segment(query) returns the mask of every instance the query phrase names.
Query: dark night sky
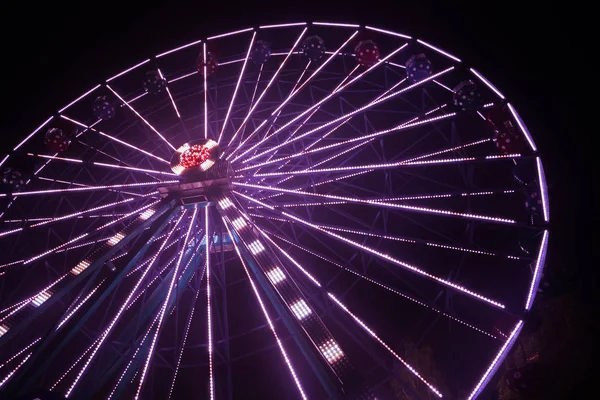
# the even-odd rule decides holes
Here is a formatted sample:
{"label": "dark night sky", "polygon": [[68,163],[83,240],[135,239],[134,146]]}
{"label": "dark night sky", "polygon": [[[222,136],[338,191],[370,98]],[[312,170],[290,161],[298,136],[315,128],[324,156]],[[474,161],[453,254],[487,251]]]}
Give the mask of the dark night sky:
{"label": "dark night sky", "polygon": [[103,77],[110,76],[158,52],[207,36],[259,24],[313,20],[363,23],[401,32],[421,38],[461,57],[465,63],[476,68],[495,84],[517,108],[534,136],[545,163],[550,189],[553,222],[549,266],[567,263],[574,266],[584,261],[584,251],[591,238],[579,221],[591,225],[590,210],[596,202],[591,197],[595,194],[585,190],[584,170],[591,166],[587,155],[593,150],[578,139],[582,135],[593,136],[584,132],[581,121],[574,121],[577,98],[569,81],[572,73],[587,74],[586,58],[569,53],[578,34],[564,30],[571,25],[569,12],[557,5],[525,11],[518,8],[519,2],[448,2],[410,7],[411,1],[378,3],[371,1],[347,2],[340,8],[310,5],[306,2],[286,2],[285,7],[253,6],[253,2],[243,2],[246,9],[234,11],[234,4],[218,7],[218,2],[163,3],[159,7],[148,2],[138,4],[106,1],[82,2],[87,5],[13,4],[2,10],[5,21],[0,26],[2,41],[1,84],[4,96],[0,110],[0,153],[4,153],[54,112],[101,81]]}

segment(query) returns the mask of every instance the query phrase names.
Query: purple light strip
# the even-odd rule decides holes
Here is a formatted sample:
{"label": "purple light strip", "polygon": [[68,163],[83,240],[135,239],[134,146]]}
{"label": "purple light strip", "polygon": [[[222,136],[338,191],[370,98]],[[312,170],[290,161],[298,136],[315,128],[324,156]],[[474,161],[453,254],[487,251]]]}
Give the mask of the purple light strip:
{"label": "purple light strip", "polygon": [[481,392],[485,386],[497,370],[506,356],[512,345],[514,341],[517,337],[523,325],[523,321],[519,321],[495,357],[492,362],[467,399],[468,400],[472,400],[476,398]]}
{"label": "purple light strip", "polygon": [[545,230],[541,241],[537,259],[526,302],[525,306],[525,310],[528,311],[530,310],[536,295],[542,275],[543,268],[544,268],[548,244],[549,231]]}
{"label": "purple light strip", "polygon": [[173,49],[167,51],[163,53],[158,54],[156,57],[156,58],[160,58],[164,56],[175,52],[192,46],[197,44],[202,43],[202,40],[198,40],[193,42],[192,42]]}
{"label": "purple light strip", "polygon": [[16,146],[13,148],[13,152],[17,150],[23,145],[34,135],[51,121],[54,117],[50,117],[39,126],[29,135],[22,141]]}
{"label": "purple light strip", "polygon": [[166,160],[149,152],[135,146],[122,140],[98,130],[93,128],[92,126],[88,126],[78,121],[61,114],[60,117],[82,127],[88,130],[95,132],[104,137],[140,152],[146,155],[154,158],[164,163],[168,164],[170,163]]}
{"label": "purple light strip", "polygon": [[305,22],[300,22],[298,23],[288,23],[284,24],[268,25],[264,25],[258,27],[261,29],[266,29],[279,28],[297,26],[305,26],[308,24]]}
{"label": "purple light strip", "polygon": [[[181,251],[173,272],[173,275],[169,287],[159,314],[157,326],[151,342],[141,375],[135,397],[137,399],[139,398],[149,369],[150,363],[153,357],[157,341],[161,330],[168,305],[170,301],[174,286],[179,277],[179,272],[182,260],[185,252]],[[184,239],[183,248],[185,248],[188,244],[191,231],[194,225],[198,210],[198,208],[195,208]],[[181,215],[185,215],[186,209]]]}
{"label": "purple light strip", "polygon": [[210,40],[221,38],[238,34],[246,32],[252,31],[255,29],[253,28],[247,28],[245,29],[239,30],[226,33],[210,37],[206,39],[207,41]]}
{"label": "purple light strip", "polygon": [[73,105],[78,102],[85,97],[97,89],[101,86],[99,83],[98,85],[91,89],[86,92],[61,109],[60,108],[59,113],[61,113]]}
{"label": "purple light strip", "polygon": [[159,74],[160,77],[167,82],[166,89],[168,95],[170,99],[172,105],[176,113],[177,117],[181,120],[181,116],[179,112],[173,97],[170,90],[168,86],[168,83],[160,69],[161,68],[157,68],[157,70]]}
{"label": "purple light strip", "polygon": [[525,136],[532,150],[535,152],[537,151],[537,148],[534,142],[533,138],[530,133],[520,116],[517,112],[515,108],[509,103],[507,103],[509,109],[511,113],[515,119],[518,125]]}
{"label": "purple light strip", "polygon": [[225,129],[234,103],[238,92],[239,87],[245,71],[249,57],[253,47],[254,41],[256,37],[256,32],[255,30],[252,36],[242,68],[238,77],[234,91],[226,114],[224,119],[222,128],[218,138],[217,143],[220,143],[222,137]]}
{"label": "purple light strip", "polygon": [[147,60],[141,62],[107,79],[106,82],[109,82],[143,65],[151,61],[151,59],[147,59]]}
{"label": "purple light strip", "polygon": [[[453,66],[446,69],[430,76],[430,77],[385,96],[370,102],[363,106],[353,111],[328,122],[305,133],[296,137],[289,141],[272,147],[266,150],[248,158],[242,161],[242,163],[246,163],[265,154],[276,150],[284,146],[329,126],[366,110],[376,105],[424,84],[431,80],[432,80],[449,72],[455,68]],[[367,137],[353,138],[356,140],[361,140]],[[451,113],[446,116],[452,115]],[[409,124],[404,126],[410,126]]]}
{"label": "purple light strip", "polygon": [[193,71],[195,72],[188,73],[176,78],[171,79],[173,80],[168,81],[168,83],[172,83],[185,78],[189,77],[198,73],[197,71]]}
{"label": "purple light strip", "polygon": [[207,139],[208,137],[208,112],[207,108],[208,98],[207,73],[207,46],[205,41],[203,44],[203,59],[204,63],[203,67],[204,99],[204,138]]}
{"label": "purple light strip", "polygon": [[[235,241],[233,241],[234,247],[254,292],[256,298],[258,302],[277,343],[280,351],[285,361],[289,371],[303,400],[307,400],[307,396],[304,392],[302,385],[295,371],[282,343],[279,338],[271,319],[255,284],[250,275],[245,262]],[[226,228],[230,237],[232,236],[229,226],[223,219]]]}
{"label": "purple light strip", "polygon": [[118,94],[113,88],[108,85],[105,86],[116,96],[116,97],[120,99],[123,104],[124,104],[135,114],[153,131],[170,147],[171,147],[173,151],[176,151],[176,148],[171,144],[169,142],[155,127],[151,124],[137,111]]}
{"label": "purple light strip", "polygon": [[141,276],[134,287],[131,291],[119,310],[113,318],[109,325],[100,336],[97,344],[89,357],[65,395],[68,398],[77,385],[79,381],[85,372],[97,353],[117,322],[118,322],[123,312],[126,308],[137,290],[156,261],[170,238],[171,235],[176,229],[183,217],[183,212],[178,219],[174,226],[165,239],[150,263]]}
{"label": "purple light strip", "polygon": [[280,214],[317,230],[327,235],[338,239],[351,245],[356,248],[364,250],[403,268],[422,276],[433,280],[445,286],[450,287],[458,291],[497,307],[504,309],[504,305],[470,290],[462,286],[436,276],[409,264],[399,260],[386,254],[382,253],[375,249],[361,244],[345,237],[321,228],[317,225],[311,223],[303,219],[288,213],[277,210],[273,207],[259,201],[251,197],[236,191],[233,192],[238,195],[245,198],[250,201],[268,208]]}
{"label": "purple light strip", "polygon": [[328,295],[334,302],[337,305],[351,317],[355,320],[355,322],[359,325],[396,358],[398,360],[414,375],[421,381],[434,393],[440,398],[443,397],[440,391],[419,374],[419,372],[409,364],[402,358],[391,348],[381,339],[379,338],[375,332],[371,329],[361,320],[354,314],[339,300],[332,294],[328,292]]}
{"label": "purple light strip", "polygon": [[419,39],[417,39],[417,42],[451,59],[457,62],[462,62],[460,59],[440,49],[426,42]]}
{"label": "purple light strip", "polygon": [[475,69],[471,68],[470,67],[470,71],[478,78],[499,97],[504,101],[505,97],[493,84],[477,71]]}
{"label": "purple light strip", "polygon": [[382,33],[389,35],[400,37],[406,39],[412,39],[412,37],[407,35],[402,34],[391,31],[373,27],[369,26],[365,26],[365,29]]}
{"label": "purple light strip", "polygon": [[546,223],[549,222],[549,213],[548,194],[548,190],[546,180],[542,163],[540,157],[536,157],[536,161],[538,177],[542,202],[544,220]]}
{"label": "purple light strip", "polygon": [[337,23],[321,22],[314,22],[311,24],[318,26],[324,26],[341,27],[358,28],[361,26],[357,24],[355,24]]}
{"label": "purple light strip", "polygon": [[205,256],[207,287],[206,295],[207,297],[207,323],[208,347],[209,369],[209,388],[210,400],[214,400],[214,386],[213,363],[213,345],[212,322],[212,317],[210,275],[210,245],[212,241],[207,240],[211,236],[209,228],[209,207],[205,207],[205,229],[206,235]]}
{"label": "purple light strip", "polygon": [[[252,113],[256,108],[268,90],[271,86],[290,57],[293,53],[294,49],[296,48],[307,31],[307,28],[304,28],[292,46],[284,59],[281,63],[278,68],[269,81],[256,101],[250,109],[240,126],[228,143],[227,147],[231,146],[231,145],[241,129],[245,126]],[[238,150],[240,146],[239,146],[231,152],[225,159],[228,159]],[[249,136],[250,137],[255,134],[258,128]]]}
{"label": "purple light strip", "polygon": [[[300,119],[313,110],[318,110],[322,104],[329,100],[329,99],[357,81],[371,71],[405,48],[409,44],[404,44],[370,67],[356,76],[348,82],[344,84],[344,81],[350,77],[351,73],[328,95],[301,113],[273,132],[271,136],[276,134],[287,128],[292,124]],[[265,138],[248,150],[241,154],[232,161],[234,161],[240,158],[264,142],[267,139]],[[378,100],[385,95],[381,95],[373,101]],[[390,92],[392,90],[388,90],[386,93]]]}

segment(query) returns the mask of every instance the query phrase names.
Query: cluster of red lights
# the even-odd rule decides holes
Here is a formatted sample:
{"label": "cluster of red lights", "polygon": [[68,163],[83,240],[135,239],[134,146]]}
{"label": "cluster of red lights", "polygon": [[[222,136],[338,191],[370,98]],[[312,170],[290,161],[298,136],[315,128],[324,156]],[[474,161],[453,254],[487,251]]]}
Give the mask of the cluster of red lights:
{"label": "cluster of red lights", "polygon": [[210,157],[210,153],[208,148],[203,145],[193,145],[187,149],[181,154],[180,159],[180,165],[185,168],[189,168],[201,165],[205,161]]}

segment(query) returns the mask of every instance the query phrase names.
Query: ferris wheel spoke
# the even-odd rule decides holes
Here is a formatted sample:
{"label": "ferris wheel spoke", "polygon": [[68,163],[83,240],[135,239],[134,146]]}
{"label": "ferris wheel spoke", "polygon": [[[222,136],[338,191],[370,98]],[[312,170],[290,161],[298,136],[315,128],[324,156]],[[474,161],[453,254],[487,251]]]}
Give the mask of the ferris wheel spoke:
{"label": "ferris wheel spoke", "polygon": [[469,322],[452,315],[433,305],[417,299],[399,290],[367,276],[353,269],[346,267],[339,263],[319,253],[306,248],[292,241],[265,229],[265,231],[274,237],[315,257],[327,262],[329,264],[348,273],[355,275],[364,281],[368,282],[411,302],[435,312],[449,319],[459,323],[471,329],[489,337],[498,340],[497,336],[486,331]]}
{"label": "ferris wheel spoke", "polygon": [[217,142],[220,143],[227,125],[227,123],[235,101],[239,87],[246,69],[247,63],[251,53],[256,35],[257,31],[254,31],[251,40],[240,72],[238,78],[234,91],[232,95],[230,103],[223,122],[222,128],[219,134]]}
{"label": "ferris wheel spoke", "polygon": [[[296,96],[317,74],[331,62],[334,58],[358,33],[358,31],[355,31],[338,49],[334,54],[332,54],[301,84],[297,88],[295,87],[289,95],[280,104],[271,114],[269,118],[271,118],[282,110],[284,106]],[[268,119],[265,119],[254,132],[251,133],[248,138],[253,137],[254,134],[259,131],[262,126],[267,123]],[[230,153],[228,158],[232,156],[241,146],[240,146]],[[234,161],[242,156],[241,154],[232,161]],[[290,55],[293,50],[295,46],[290,50]],[[248,150],[245,151],[244,154],[247,154]],[[310,61],[307,67],[310,65]]]}
{"label": "ferris wheel spoke", "polygon": [[[54,183],[64,184],[66,185],[80,187],[93,187],[93,185],[83,184],[78,182],[70,181],[72,182],[56,179],[46,177],[38,176],[37,179]],[[152,194],[147,194],[137,193],[126,191],[119,189],[120,190],[112,189],[107,189],[108,192],[112,192],[121,195],[126,195],[138,197],[144,197]]]}
{"label": "ferris wheel spoke", "polygon": [[[357,142],[365,143],[371,139],[373,139],[393,133],[400,132],[425,125],[432,122],[444,120],[452,118],[459,114],[452,112],[454,113],[445,114],[440,116],[428,118],[420,121],[409,123],[405,122],[391,128],[374,132],[369,134],[362,135],[336,142],[331,144],[313,148],[276,159],[271,159],[270,161],[266,161],[236,169],[236,173],[261,167],[267,165],[287,160],[291,158],[302,157],[315,153],[336,148]],[[306,134],[295,137],[297,139]],[[244,163],[248,160],[246,160],[241,163]],[[308,132],[313,133],[313,131]]]}
{"label": "ferris wheel spoke", "polygon": [[[297,389],[302,399],[307,400],[307,397],[305,393],[300,380],[297,375],[289,357],[277,333],[274,325],[265,306],[260,294],[252,278],[241,253],[235,241],[233,241],[234,248],[254,293],[257,301],[278,346],[281,354],[294,381]],[[224,224],[230,237],[232,237],[229,227],[224,218],[223,219]]]}
{"label": "ferris wheel spoke", "polygon": [[[72,188],[52,189],[31,191],[17,192],[11,194],[15,196],[20,196],[43,195],[61,193],[78,192],[89,191],[106,190],[120,188],[154,186],[165,184],[170,184],[180,182],[177,180],[170,180],[172,181],[151,182],[147,182],[126,184],[122,184],[98,186],[89,186]],[[152,195],[156,194],[156,192],[152,192],[147,195]],[[3,197],[7,195],[0,194],[0,197]]]}
{"label": "ferris wheel spoke", "polygon": [[289,213],[280,211],[264,203],[245,195],[237,193],[248,200],[257,204],[263,205],[282,216],[288,218],[312,228],[349,245],[360,250],[365,251],[381,259],[385,260],[406,270],[427,278],[442,285],[461,293],[496,307],[503,309],[506,307],[503,304],[475,292],[462,286],[427,272],[417,267],[404,262],[389,255],[381,252],[371,247],[364,245],[339,234],[323,229],[316,225],[308,221]]}
{"label": "ferris wheel spoke", "polygon": [[[184,251],[181,251],[173,272],[173,275],[162,306],[159,314],[158,315],[158,320],[152,340],[148,350],[148,354],[141,374],[136,394],[136,399],[140,396],[155,348],[158,337],[160,334],[166,312],[170,301],[174,286],[179,277],[179,271],[181,266],[181,262],[185,253]],[[191,231],[192,231],[198,210],[199,209],[195,208],[184,239],[183,244],[184,248],[188,244]],[[182,217],[184,216],[187,210],[183,210]]]}
{"label": "ferris wheel spoke", "polygon": [[284,146],[294,142],[321,130],[329,126],[344,120],[349,117],[368,110],[373,107],[395,97],[406,93],[415,88],[422,86],[426,83],[453,70],[455,67],[450,67],[433,75],[425,79],[382,97],[377,100],[374,100],[359,108],[353,111],[319,126],[304,133],[287,142],[272,147],[241,161],[242,165],[257,158],[274,151]]}
{"label": "ferris wheel spoke", "polygon": [[[271,136],[273,136],[286,129],[292,124],[300,119],[309,113],[310,113],[309,117],[304,120],[300,127],[307,123],[315,112],[319,110],[323,104],[324,104],[336,95],[338,95],[346,88],[359,80],[374,69],[385,62],[406,47],[407,43],[403,45],[359,74],[349,81],[346,82],[359,66],[357,65],[329,94],[319,101],[311,106],[276,130]],[[251,148],[245,151],[233,160],[234,161],[241,158],[255,148],[264,143],[267,138],[265,138],[257,143]],[[390,92],[396,87],[406,80],[403,79],[374,100],[375,102]],[[340,126],[347,122],[349,120],[345,120]],[[332,54],[332,57],[336,54]]]}
{"label": "ferris wheel spoke", "polygon": [[[269,89],[279,75],[280,72],[286,64],[288,60],[295,50],[308,29],[309,28],[304,28],[287,54],[269,81],[256,101],[252,106],[245,117],[240,126],[229,141],[226,147],[230,147],[235,139],[239,133],[246,125],[253,112],[254,112]],[[227,159],[233,155],[239,148],[239,146],[228,155]],[[252,135],[257,131],[255,131],[251,133],[251,137]]]}
{"label": "ferris wheel spoke", "polygon": [[415,206],[404,204],[398,204],[383,202],[378,202],[370,200],[353,197],[341,196],[308,192],[297,190],[291,190],[266,186],[242,183],[240,182],[233,182],[233,186],[238,186],[265,190],[299,195],[300,196],[328,198],[326,199],[347,201],[351,203],[362,204],[377,207],[389,208],[408,211],[446,216],[451,216],[477,220],[496,223],[509,224],[516,224],[516,221],[511,219],[476,214],[456,212],[448,210]]}
{"label": "ferris wheel spoke", "polygon": [[[171,382],[167,399],[171,399],[175,386],[178,374],[179,369],[185,349],[185,347],[194,315],[200,292],[201,292],[199,286],[195,291],[194,299],[192,300],[192,304],[190,312],[186,322],[185,331],[183,338],[176,365]],[[200,277],[199,282],[203,280],[205,269],[203,269]]]}
{"label": "ferris wheel spoke", "polygon": [[27,153],[28,156],[35,157],[50,159],[73,163],[77,163],[86,166],[94,166],[117,169],[123,169],[136,172],[162,175],[178,177],[173,173],[161,171],[118,165],[92,161],[87,162],[80,159],[61,157],[45,155],[41,154]]}
{"label": "ferris wheel spoke", "polygon": [[183,129],[187,131],[184,123],[182,119],[179,111],[172,95],[171,91],[169,87],[169,81],[167,81],[159,67],[158,69],[157,67],[157,71],[161,79],[163,79],[166,83],[165,88],[168,96],[175,112],[178,118]]}
{"label": "ferris wheel spoke", "polygon": [[92,126],[88,126],[76,120],[61,114],[60,117],[86,129],[94,132],[110,140],[130,148],[139,152],[145,155],[153,158],[165,164],[169,164],[168,161],[150,152],[144,150],[123,140],[117,138],[113,136],[96,129]]}
{"label": "ferris wheel spoke", "polygon": [[[329,293],[326,293],[334,300],[336,304],[346,312],[353,316],[357,323],[364,329],[396,358],[432,391],[439,397],[441,398],[442,394],[430,383],[424,378],[410,365],[396,353],[383,341],[363,322],[356,317],[338,300]],[[270,237],[259,229],[262,235],[266,237],[270,242],[274,244],[277,249],[297,268],[310,279],[313,284],[319,288],[323,289],[323,285],[315,278],[296,260],[275,243]]]}
{"label": "ferris wheel spoke", "polygon": [[161,201],[155,201],[145,205],[137,209],[132,212],[128,213],[123,216],[113,220],[99,227],[94,229],[93,231],[84,233],[78,236],[63,243],[62,244],[44,252],[29,258],[23,261],[22,264],[26,265],[30,263],[55,252],[66,247],[67,246],[77,242],[84,238],[96,233],[96,232],[100,232],[106,228],[124,220],[134,215],[142,213],[146,210],[155,205]]}
{"label": "ferris wheel spoke", "polygon": [[6,236],[15,233],[19,232],[25,229],[38,227],[46,225],[52,223],[67,220],[73,218],[75,218],[87,213],[100,210],[111,207],[130,202],[137,199],[131,198],[125,199],[94,207],[88,209],[58,217],[54,217],[44,221],[31,224],[21,228],[15,229],[8,231],[0,232],[0,237]]}
{"label": "ferris wheel spoke", "polygon": [[116,314],[115,314],[107,328],[103,331],[99,338],[98,342],[90,355],[78,373],[75,379],[67,391],[66,396],[68,397],[74,390],[90,364],[94,359],[97,353],[113,329],[132,299],[156,261],[160,256],[171,236],[183,218],[183,213],[181,213],[175,224],[161,245],[152,261],[148,265],[127,297]]}
{"label": "ferris wheel spoke", "polygon": [[156,134],[163,141],[174,151],[176,151],[176,149],[157,129],[151,124],[137,111],[114,90],[111,86],[107,84],[106,87],[126,106]]}
{"label": "ferris wheel spoke", "polygon": [[208,352],[209,372],[209,399],[214,400],[214,376],[213,365],[214,361],[213,357],[213,337],[212,316],[211,293],[211,287],[210,280],[211,274],[210,251],[212,240],[208,240],[212,236],[210,228],[209,217],[210,216],[209,207],[206,207],[204,215],[206,238],[205,252],[206,286],[207,308],[207,339],[208,343],[207,348]]}

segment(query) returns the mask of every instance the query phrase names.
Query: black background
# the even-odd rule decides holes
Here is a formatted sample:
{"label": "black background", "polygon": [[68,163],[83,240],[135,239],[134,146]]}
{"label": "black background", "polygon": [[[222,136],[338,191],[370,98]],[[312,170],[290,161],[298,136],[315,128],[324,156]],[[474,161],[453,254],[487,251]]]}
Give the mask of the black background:
{"label": "black background", "polygon": [[416,6],[411,2],[335,2],[341,5],[289,1],[279,4],[245,2],[222,4],[215,2],[164,2],[160,4],[127,2],[96,1],[83,4],[61,4],[17,2],[2,8],[0,78],[3,100],[0,104],[0,154],[4,154],[49,116],[102,80],[154,54],[203,37],[261,24],[313,20],[363,23],[415,36],[457,55],[468,65],[476,68],[499,88],[516,107],[532,132],[544,161],[550,189],[552,228],[548,265],[567,265],[581,270],[591,299],[597,286],[593,260],[588,260],[585,254],[593,247],[596,195],[592,140],[596,133],[584,125],[586,97],[593,99],[593,89],[586,79],[593,78],[592,55],[580,40],[586,38],[576,28],[584,24],[575,3],[509,2],[437,2]]}

